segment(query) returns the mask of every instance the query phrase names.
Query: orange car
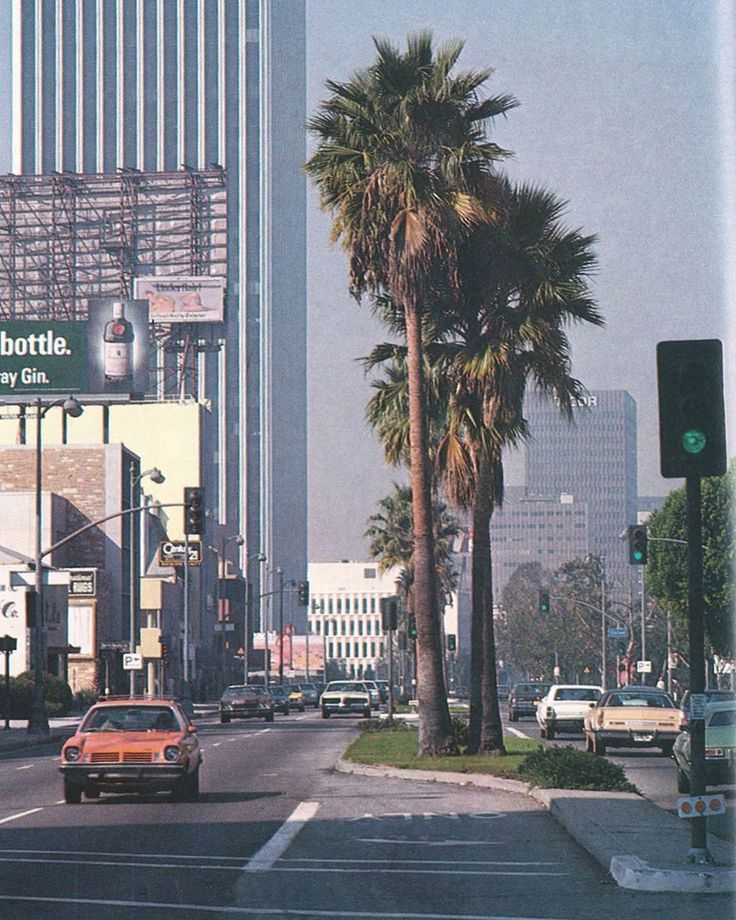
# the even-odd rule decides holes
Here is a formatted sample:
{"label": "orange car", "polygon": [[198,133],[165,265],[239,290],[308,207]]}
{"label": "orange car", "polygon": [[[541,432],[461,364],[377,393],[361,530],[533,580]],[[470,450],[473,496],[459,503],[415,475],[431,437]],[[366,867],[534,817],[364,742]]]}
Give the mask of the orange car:
{"label": "orange car", "polygon": [[132,793],[170,791],[177,799],[196,800],[199,794],[199,778],[202,754],[195,729],[176,700],[167,699],[106,698],[92,706],[75,733],[62,747],[60,768],[64,779],[64,800],[70,804],[79,804],[83,792],[87,798],[97,798],[101,792]]}

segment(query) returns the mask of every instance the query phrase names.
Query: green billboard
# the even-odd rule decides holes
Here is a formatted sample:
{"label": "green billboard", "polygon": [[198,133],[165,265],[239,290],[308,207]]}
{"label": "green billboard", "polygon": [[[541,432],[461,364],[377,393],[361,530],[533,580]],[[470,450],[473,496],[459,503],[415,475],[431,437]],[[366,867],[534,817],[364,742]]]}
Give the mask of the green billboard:
{"label": "green billboard", "polygon": [[82,322],[39,321],[9,321],[0,323],[0,397],[19,397],[49,394],[85,393],[87,383],[87,324]]}

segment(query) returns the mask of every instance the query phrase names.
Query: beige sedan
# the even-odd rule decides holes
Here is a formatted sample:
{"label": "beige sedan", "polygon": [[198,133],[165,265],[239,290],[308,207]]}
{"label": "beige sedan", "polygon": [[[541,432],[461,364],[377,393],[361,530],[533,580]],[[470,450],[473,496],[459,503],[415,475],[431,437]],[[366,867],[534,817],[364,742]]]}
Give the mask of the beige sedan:
{"label": "beige sedan", "polygon": [[666,757],[671,755],[673,745],[679,731],[680,713],[671,697],[665,691],[655,688],[634,685],[606,691],[597,703],[585,716],[584,725],[585,744],[586,750],[602,756],[608,747],[645,748],[658,747]]}

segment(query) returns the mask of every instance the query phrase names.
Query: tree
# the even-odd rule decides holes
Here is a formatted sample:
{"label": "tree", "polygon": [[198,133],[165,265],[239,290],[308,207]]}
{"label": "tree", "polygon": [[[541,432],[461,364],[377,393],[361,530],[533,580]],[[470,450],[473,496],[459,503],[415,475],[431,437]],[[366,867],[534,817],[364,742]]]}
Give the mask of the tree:
{"label": "tree", "polygon": [[404,317],[406,332],[413,516],[416,621],[418,633],[419,756],[455,751],[442,671],[443,653],[436,586],[431,508],[431,477],[428,465],[422,352],[421,321],[432,302],[431,289],[438,280],[451,288],[455,279],[459,230],[487,218],[478,190],[494,175],[494,165],[506,152],[485,138],[488,121],[517,105],[510,95],[480,99],[478,92],[491,74],[488,70],[452,75],[464,43],[450,42],[435,51],[428,31],[409,37],[405,54],[385,40],[373,39],[378,54],[374,64],[345,83],[327,82],[331,94],[307,125],[319,142],[305,168],[319,188],[322,209],[333,213],[333,238],[340,241],[349,254],[351,292],[358,300],[366,293],[389,293]]}
{"label": "tree", "polygon": [[[733,628],[734,595],[733,590],[734,550],[734,485],[736,474],[733,463],[725,476],[703,479],[702,485],[703,557],[703,594],[705,629],[707,641],[713,653],[731,659],[736,652]],[[687,546],[652,539],[649,545],[649,562],[647,568],[647,591],[656,598],[663,609],[670,611],[677,646],[684,653],[687,647]],[[649,521],[649,536],[686,541],[687,536],[685,487],[670,492],[659,510],[653,513]]]}

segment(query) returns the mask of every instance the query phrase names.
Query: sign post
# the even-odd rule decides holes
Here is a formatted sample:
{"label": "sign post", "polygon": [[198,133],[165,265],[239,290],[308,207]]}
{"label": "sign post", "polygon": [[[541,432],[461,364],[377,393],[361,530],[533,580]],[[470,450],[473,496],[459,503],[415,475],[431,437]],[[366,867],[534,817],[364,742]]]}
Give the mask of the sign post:
{"label": "sign post", "polygon": [[10,709],[11,705],[10,694],[10,671],[9,666],[10,654],[17,649],[17,639],[7,634],[0,638],[0,650],[5,654],[5,730],[10,730]]}

